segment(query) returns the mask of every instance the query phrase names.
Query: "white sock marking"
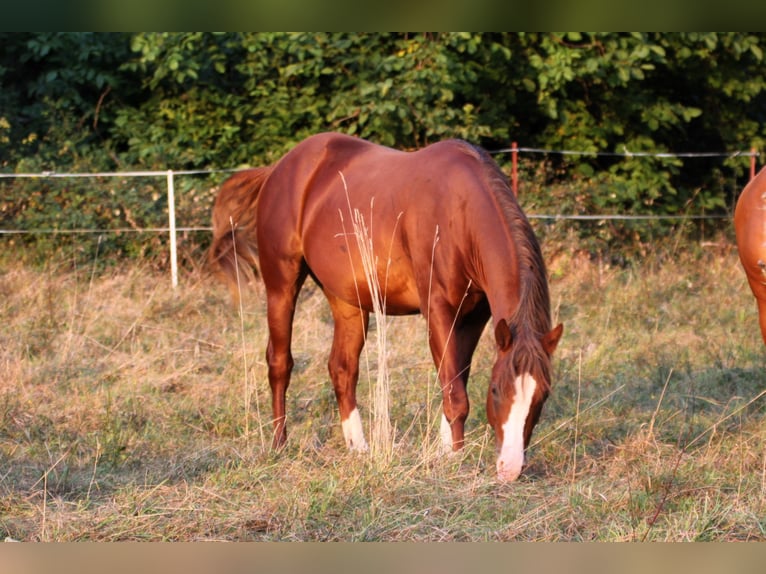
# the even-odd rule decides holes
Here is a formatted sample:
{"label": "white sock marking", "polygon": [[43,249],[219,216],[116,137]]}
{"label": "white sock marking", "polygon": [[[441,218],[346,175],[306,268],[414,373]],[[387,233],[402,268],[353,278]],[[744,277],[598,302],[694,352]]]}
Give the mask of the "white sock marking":
{"label": "white sock marking", "polygon": [[537,384],[532,376],[526,374],[516,378],[514,382],[515,396],[508,418],[503,425],[503,443],[497,461],[497,470],[498,478],[502,481],[513,481],[520,475],[524,462],[524,429],[526,421]]}
{"label": "white sock marking", "polygon": [[358,409],[354,408],[347,419],[342,421],[342,428],[345,441],[347,448],[352,451],[364,452],[368,451],[368,445],[365,439],[360,415]]}
{"label": "white sock marking", "polygon": [[446,454],[453,450],[453,444],[451,428],[446,416],[442,414],[440,429],[440,433],[442,449],[442,453]]}

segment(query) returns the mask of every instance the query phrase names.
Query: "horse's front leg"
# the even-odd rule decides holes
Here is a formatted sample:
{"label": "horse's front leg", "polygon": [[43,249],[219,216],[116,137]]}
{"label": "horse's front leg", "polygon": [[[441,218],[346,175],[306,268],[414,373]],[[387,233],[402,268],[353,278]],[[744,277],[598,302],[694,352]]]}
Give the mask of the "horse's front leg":
{"label": "horse's front leg", "polygon": [[436,367],[442,393],[443,409],[440,432],[444,452],[460,450],[464,444],[464,425],[469,412],[469,402],[467,394],[467,384],[471,359],[482,329],[463,329],[452,313],[437,314],[432,311],[430,322],[430,349]]}
{"label": "horse's front leg", "polygon": [[356,400],[356,389],[359,372],[359,357],[364,344],[368,325],[369,313],[327,294],[334,320],[334,336],[328,366],[338,405],[344,438],[347,447],[353,451],[368,451],[368,445],[365,438]]}

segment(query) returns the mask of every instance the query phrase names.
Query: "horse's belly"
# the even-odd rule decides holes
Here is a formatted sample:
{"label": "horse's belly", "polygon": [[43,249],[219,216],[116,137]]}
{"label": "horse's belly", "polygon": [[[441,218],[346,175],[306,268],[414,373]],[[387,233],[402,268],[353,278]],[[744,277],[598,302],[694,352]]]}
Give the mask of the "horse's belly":
{"label": "horse's belly", "polygon": [[407,283],[397,282],[386,282],[385,276],[371,279],[372,285],[366,276],[362,275],[347,281],[323,283],[324,288],[348,303],[354,305],[371,312],[376,310],[373,302],[377,296],[386,313],[390,315],[406,315],[420,312],[420,301],[414,286]]}
{"label": "horse's belly", "polygon": [[403,290],[389,290],[385,295],[385,312],[390,315],[402,315],[413,314],[421,312],[420,305],[420,301],[416,291],[409,289]]}
{"label": "horse's belly", "polygon": [[[305,261],[314,276],[328,293],[352,305],[371,311],[375,311],[373,302],[377,294],[389,314],[395,315],[416,313],[420,311],[420,303],[413,265],[401,235],[401,223],[394,218],[386,218],[382,213],[365,232],[373,237],[364,236],[360,242],[349,221],[329,216],[319,218],[316,207],[307,211],[302,232],[302,248]],[[333,210],[323,205],[326,210],[332,214]]]}
{"label": "horse's belly", "polygon": [[420,312],[420,302],[414,279],[408,273],[396,272],[391,269],[378,269],[369,278],[361,265],[352,269],[349,263],[340,258],[331,263],[327,260],[317,261],[306,260],[313,275],[327,293],[342,300],[351,305],[356,306],[371,312],[375,311],[373,302],[376,297],[380,300],[386,313],[392,315],[406,315]]}

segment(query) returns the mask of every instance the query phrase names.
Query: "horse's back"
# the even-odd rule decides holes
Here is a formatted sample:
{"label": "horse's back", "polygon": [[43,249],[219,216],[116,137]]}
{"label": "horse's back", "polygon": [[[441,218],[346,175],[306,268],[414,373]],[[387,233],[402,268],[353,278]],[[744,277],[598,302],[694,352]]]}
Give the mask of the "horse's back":
{"label": "horse's back", "polygon": [[383,219],[397,216],[402,210],[417,211],[420,217],[454,207],[464,206],[467,200],[476,201],[477,178],[483,177],[484,164],[477,150],[462,140],[445,140],[415,151],[400,151],[344,134],[328,132],[312,136],[299,143],[277,163],[262,193],[261,208],[266,213],[288,212],[298,226],[302,226],[313,218],[328,215],[337,218],[338,208],[348,212],[357,209],[367,212],[371,201],[375,202],[374,210]]}
{"label": "horse's back", "polygon": [[[305,139],[278,162],[263,191],[259,206],[259,236],[270,243],[270,250],[261,250],[261,260],[271,252],[284,259],[304,260],[315,278],[330,292],[351,304],[361,300],[364,307],[370,306],[355,224],[365,225],[378,264],[377,275],[385,285],[389,311],[396,314],[418,312],[431,274],[447,273],[443,283],[454,283],[461,297],[465,291],[465,270],[456,266],[464,264],[464,255],[469,249],[472,231],[467,228],[482,211],[482,159],[472,146],[458,140],[448,140],[411,152],[400,151],[342,134],[324,133]],[[440,248],[433,252],[436,240]]]}
{"label": "horse's back", "polygon": [[481,169],[482,159],[478,150],[465,141],[454,139],[444,140],[413,151],[403,151],[391,148],[356,137],[334,132],[326,132],[311,136],[298,144],[277,163],[276,169],[300,173],[302,164],[312,171],[312,185],[316,186],[316,176],[323,173],[338,178],[338,172],[353,174],[370,182],[384,173],[388,181],[397,176],[413,178],[425,173],[428,177],[438,176],[445,177],[447,173],[461,170],[476,171]]}

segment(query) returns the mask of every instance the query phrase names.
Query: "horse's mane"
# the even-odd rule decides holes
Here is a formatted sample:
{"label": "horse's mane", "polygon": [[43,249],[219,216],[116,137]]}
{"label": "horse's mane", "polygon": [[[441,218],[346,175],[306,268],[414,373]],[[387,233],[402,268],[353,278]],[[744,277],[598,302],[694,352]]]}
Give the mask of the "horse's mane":
{"label": "horse's mane", "polygon": [[[491,191],[508,224],[510,232],[517,250],[520,291],[520,303],[513,316],[507,319],[513,337],[515,358],[512,362],[518,371],[532,371],[533,361],[545,369],[549,363],[544,351],[538,341],[551,330],[550,301],[546,269],[540,246],[528,219],[518,203],[509,185],[507,177],[487,152],[481,148],[466,143],[481,161]],[[548,373],[544,373],[544,380],[549,380]]]}

